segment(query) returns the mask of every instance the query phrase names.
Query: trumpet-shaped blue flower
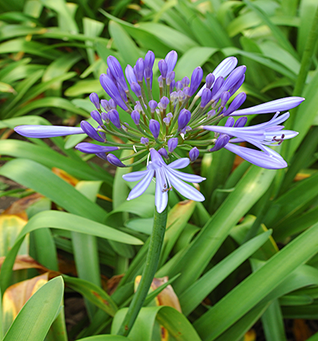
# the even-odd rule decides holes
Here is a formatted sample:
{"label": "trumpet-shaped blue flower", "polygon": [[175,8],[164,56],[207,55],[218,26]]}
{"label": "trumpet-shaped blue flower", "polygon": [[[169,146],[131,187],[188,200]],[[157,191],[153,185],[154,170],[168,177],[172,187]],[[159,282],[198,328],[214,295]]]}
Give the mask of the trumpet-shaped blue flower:
{"label": "trumpet-shaped blue flower", "polygon": [[[286,113],[280,116],[277,112],[274,117],[269,121],[258,125],[245,127],[237,126],[233,127],[234,121],[232,117],[229,118],[227,122],[230,122],[225,126],[202,126],[202,129],[213,131],[221,134],[218,138],[215,145],[216,149],[210,151],[214,151],[223,147],[235,153],[250,162],[261,167],[271,169],[277,169],[286,167],[288,165],[281,156],[276,152],[268,147],[266,145],[276,145],[281,144],[283,140],[292,138],[299,134],[298,132],[287,130],[283,130],[284,126],[279,125],[288,119],[290,113]],[[244,141],[249,142],[264,152],[235,145],[232,143],[239,143]]]}
{"label": "trumpet-shaped blue flower", "polygon": [[190,161],[188,158],[179,159],[167,165],[163,160],[160,154],[154,149],[150,149],[151,161],[148,163],[147,170],[143,171],[139,171],[123,175],[123,178],[127,181],[132,182],[141,180],[130,192],[127,201],[136,198],[145,192],[154,177],[156,178],[156,182],[155,203],[157,210],[159,213],[163,212],[167,205],[168,201],[168,192],[173,187],[181,194],[185,197],[191,200],[200,201],[200,202],[205,200],[204,196],[196,189],[190,185],[184,182],[185,181],[195,183],[201,182],[206,179],[197,175],[182,173],[176,169],[181,169],[189,165]]}

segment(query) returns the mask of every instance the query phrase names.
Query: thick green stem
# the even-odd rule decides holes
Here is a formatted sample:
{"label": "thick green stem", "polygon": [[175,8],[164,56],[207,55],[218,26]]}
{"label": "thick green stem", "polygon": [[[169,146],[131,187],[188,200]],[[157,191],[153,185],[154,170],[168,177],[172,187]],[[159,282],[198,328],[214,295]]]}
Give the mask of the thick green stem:
{"label": "thick green stem", "polygon": [[140,310],[142,307],[149,290],[151,284],[157,269],[163,242],[165,233],[167,217],[167,207],[162,213],[158,213],[155,208],[153,231],[150,240],[148,252],[145,265],[140,283],[129,307],[128,311],[120,328],[117,334],[120,335],[127,336],[130,332],[138,315]]}

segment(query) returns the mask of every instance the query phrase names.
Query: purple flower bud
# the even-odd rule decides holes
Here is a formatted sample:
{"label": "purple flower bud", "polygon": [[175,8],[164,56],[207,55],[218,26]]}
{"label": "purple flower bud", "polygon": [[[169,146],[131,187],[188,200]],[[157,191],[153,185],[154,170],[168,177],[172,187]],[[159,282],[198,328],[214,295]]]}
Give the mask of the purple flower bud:
{"label": "purple flower bud", "polygon": [[178,138],[170,138],[168,141],[167,146],[168,144],[168,149],[169,153],[172,153],[175,148],[177,147],[178,143]]}
{"label": "purple flower bud", "polygon": [[176,72],[172,71],[168,73],[167,72],[167,77],[166,82],[168,86],[170,86],[175,77],[175,73]]}
{"label": "purple flower bud", "polygon": [[165,59],[164,61],[163,59],[159,61],[158,66],[159,69],[163,79],[165,79],[167,74],[167,62],[166,64]]}
{"label": "purple flower bud", "polygon": [[123,71],[120,64],[116,58],[112,56],[109,56],[107,59],[107,63],[110,70],[113,76],[116,80],[121,86],[124,90],[124,91],[128,91],[128,89],[124,76]]}
{"label": "purple flower bud", "polygon": [[83,131],[90,137],[95,140],[100,142],[104,142],[104,139],[98,134],[96,130],[91,124],[86,121],[81,121],[80,125]]}
{"label": "purple flower bud", "polygon": [[199,157],[199,151],[197,147],[192,148],[189,152],[189,157],[192,163],[193,162]]}
{"label": "purple flower bud", "polygon": [[163,78],[164,77],[160,76],[158,78],[159,87],[162,88],[163,88]]}
{"label": "purple flower bud", "polygon": [[112,154],[108,154],[107,157],[106,156],[108,162],[113,165],[117,167],[126,167],[126,165],[121,162],[119,158],[116,157],[116,156]]}
{"label": "purple flower bud", "polygon": [[165,117],[164,119],[163,117],[163,122],[168,126],[170,124],[171,118],[167,117]]}
{"label": "purple flower bud", "polygon": [[152,51],[148,51],[145,57],[144,62],[144,77],[147,84],[147,80],[151,81],[150,82],[150,88],[152,88],[153,71],[152,71],[155,59],[155,56],[153,52]]}
{"label": "purple flower bud", "polygon": [[159,154],[163,157],[167,159],[169,158],[168,154],[165,148],[160,148],[158,151]]}
{"label": "purple flower bud", "polygon": [[95,93],[91,93],[89,96],[89,98],[92,103],[96,108],[98,111],[100,108],[100,104],[98,95]]}
{"label": "purple flower bud", "polygon": [[181,90],[179,90],[177,94],[178,94],[178,98],[179,102],[181,102],[185,101],[186,97],[185,93]]}
{"label": "purple flower bud", "polygon": [[190,88],[189,87],[185,87],[183,90],[184,95],[187,97],[191,97],[190,92]]}
{"label": "purple flower bud", "polygon": [[149,143],[149,139],[144,137],[141,137],[140,142],[141,144],[148,145]]}
{"label": "purple flower bud", "polygon": [[151,132],[155,139],[158,138],[160,130],[160,123],[157,121],[153,119],[152,118],[149,122],[149,128]]}
{"label": "purple flower bud", "polygon": [[234,127],[244,127],[247,122],[247,117],[240,117],[235,123]]}
{"label": "purple flower bud", "polygon": [[131,84],[134,82],[137,83],[137,81],[133,68],[132,69],[131,65],[127,65],[126,69],[125,70],[125,74],[127,79],[130,85]]}
{"label": "purple flower bud", "polygon": [[234,118],[230,117],[229,117],[226,122],[225,125],[225,127],[234,127],[232,126],[236,123],[235,122]]}
{"label": "purple flower bud", "polygon": [[209,88],[204,88],[206,89],[203,89],[201,97],[201,102],[200,107],[203,108],[210,102],[212,98],[212,94]]}
{"label": "purple flower bud", "polygon": [[98,145],[90,143],[85,142],[81,142],[75,146],[75,148],[84,153],[94,154],[101,153],[106,153],[114,151],[119,149],[118,147],[110,146]]}
{"label": "purple flower bud", "polygon": [[128,110],[127,106],[126,105],[120,95],[119,91],[116,86],[114,82],[108,76],[104,74],[101,74],[100,78],[100,82],[102,86],[108,95],[124,110]]}
{"label": "purple flower bud", "polygon": [[173,71],[174,68],[176,64],[178,56],[176,51],[171,51],[166,55],[165,60],[165,61],[167,65],[167,71],[168,73],[172,71]]}
{"label": "purple flower bud", "polygon": [[230,90],[241,78],[245,73],[246,69],[246,66],[242,65],[244,66],[240,66],[234,69],[226,79],[223,85],[226,90]]}
{"label": "purple flower bud", "polygon": [[103,125],[102,118],[101,120],[101,115],[97,110],[93,110],[91,113],[91,117],[101,126]]}
{"label": "purple flower bud", "polygon": [[136,101],[136,103],[134,107],[134,109],[141,113],[142,112],[143,112],[142,106],[141,105],[139,101]]}
{"label": "purple flower bud", "polygon": [[141,88],[139,84],[134,82],[130,84],[131,86],[132,91],[133,91],[139,99],[141,96]]}
{"label": "purple flower bud", "polygon": [[223,85],[224,81],[224,78],[221,76],[217,78],[212,89],[212,98],[216,100],[220,96],[221,92],[219,92],[219,91]]}
{"label": "purple flower bud", "polygon": [[222,114],[225,116],[227,116],[229,115],[240,107],[244,102],[246,98],[246,94],[243,92],[241,93],[239,93],[233,100],[226,111]]}
{"label": "purple flower bud", "polygon": [[121,129],[121,125],[119,116],[118,112],[114,109],[110,110],[112,111],[109,111],[108,115],[109,119],[113,124],[113,125],[119,129]]}
{"label": "purple flower bud", "polygon": [[156,107],[157,109],[157,105],[158,105],[156,101],[154,100],[150,100],[149,103],[148,103],[152,114],[153,112],[154,114]]}
{"label": "purple flower bud", "polygon": [[177,91],[182,90],[182,88],[183,86],[181,81],[177,81],[175,87],[176,85],[176,89]]}
{"label": "purple flower bud", "polygon": [[212,86],[215,80],[215,76],[211,73],[207,75],[206,78],[206,88],[211,89]]}
{"label": "purple flower bud", "polygon": [[102,120],[106,121],[107,125],[109,122],[109,114],[104,112],[101,113]]}
{"label": "purple flower bud", "polygon": [[169,99],[167,97],[163,96],[160,100],[160,103],[163,109],[166,109],[169,103]]}
{"label": "purple flower bud", "polygon": [[170,99],[172,103],[172,104],[174,107],[177,103],[178,99],[178,95],[176,91],[172,92],[170,95]]}
{"label": "purple flower bud", "polygon": [[139,125],[140,117],[140,115],[138,111],[137,110],[133,110],[131,114],[131,117],[136,125]]}
{"label": "purple flower bud", "polygon": [[191,112],[189,110],[183,109],[182,109],[179,114],[178,121],[178,130],[180,131],[186,127],[189,122],[191,118]]}
{"label": "purple flower bud", "polygon": [[111,106],[110,106],[108,101],[104,99],[103,98],[100,102],[102,107],[103,107],[105,111],[110,111],[112,109]]}
{"label": "purple flower bud", "polygon": [[[172,93],[175,86],[175,82],[176,84],[175,80],[172,80],[170,84],[170,95]],[[168,82],[167,84],[169,85]]]}
{"label": "purple flower bud", "polygon": [[189,95],[191,96],[195,93],[199,86],[202,80],[203,76],[203,71],[201,67],[196,67],[193,72],[191,77],[190,90]]}
{"label": "purple flower bud", "polygon": [[153,64],[154,66],[155,57],[154,53],[152,51],[148,51],[146,55],[145,54],[144,62],[145,72],[146,78],[150,78],[152,72]]}
{"label": "purple flower bud", "polygon": [[188,87],[190,83],[190,81],[188,77],[184,77],[181,81],[183,85],[183,87]]}
{"label": "purple flower bud", "polygon": [[230,91],[230,96],[231,96],[240,88],[243,83],[245,79],[245,73],[238,81],[230,90],[229,93]]}
{"label": "purple flower bud", "polygon": [[116,109],[117,107],[117,105],[115,101],[111,98],[109,101],[109,106],[110,104],[111,109]]}
{"label": "purple flower bud", "polygon": [[230,95],[228,91],[224,91],[221,95],[220,100],[221,98],[221,103],[220,105],[223,109],[226,106],[227,102],[230,97]]}
{"label": "purple flower bud", "polygon": [[136,77],[138,82],[142,82],[143,81],[144,71],[145,66],[144,65],[144,60],[141,58],[139,58],[136,63],[135,67],[134,71],[135,70]]}
{"label": "purple flower bud", "polygon": [[230,136],[226,134],[222,134],[222,135],[217,138],[219,139],[217,139],[214,147],[210,149],[210,153],[211,152],[217,151],[221,149],[229,142],[230,138]]}

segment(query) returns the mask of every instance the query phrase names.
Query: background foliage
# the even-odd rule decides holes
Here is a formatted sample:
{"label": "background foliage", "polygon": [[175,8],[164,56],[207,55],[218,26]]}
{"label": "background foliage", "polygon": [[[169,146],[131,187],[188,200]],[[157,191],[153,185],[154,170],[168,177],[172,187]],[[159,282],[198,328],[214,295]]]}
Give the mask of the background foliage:
{"label": "background foliage", "polygon": [[[154,187],[140,198],[127,202],[128,185],[121,177],[129,168],[114,170],[72,149],[79,137],[24,141],[12,134],[12,127],[21,124],[59,124],[76,125],[82,118],[86,119],[93,108],[87,97],[92,91],[105,96],[99,84],[99,74],[105,72],[107,56],[113,55],[123,64],[133,64],[150,49],[156,54],[156,63],[172,49],[178,51],[179,59],[176,70],[176,79],[190,75],[195,66],[202,65],[206,76],[225,57],[234,55],[247,67],[246,80],[242,89],[248,94],[247,106],[290,95],[304,96],[307,100],[297,109],[292,110],[288,127],[300,132],[299,137],[281,145],[281,153],[289,162],[288,170],[265,170],[238,160],[225,149],[204,157],[193,169],[208,179],[200,186],[207,200],[203,203],[185,202],[174,191],[170,197],[167,230],[157,278],[168,276],[169,282],[155,284],[128,340],[146,340],[192,340],[241,340],[259,319],[267,341],[288,340],[284,319],[317,319],[318,295],[317,242],[318,234],[317,127],[318,121],[317,2],[313,0],[178,1],[146,0],[141,3],[127,1],[99,1],[31,0],[0,2],[0,77],[1,129],[0,152],[4,161],[0,174],[24,186],[13,190],[4,186],[0,196],[18,196],[21,200],[0,215],[0,231],[2,314],[0,337],[7,341],[24,339],[28,336],[30,340],[119,340],[128,338],[115,336],[133,294],[136,276],[141,274],[152,224]],[[64,281],[67,294],[77,292],[85,298],[88,317],[66,332],[62,302]],[[318,340],[318,334],[307,328],[309,341]],[[269,119],[263,115],[249,119],[254,123]],[[61,267],[61,259],[66,259],[67,267]],[[153,300],[160,291],[162,299]],[[114,282],[117,290],[109,290]],[[70,266],[74,260],[76,271]]]}

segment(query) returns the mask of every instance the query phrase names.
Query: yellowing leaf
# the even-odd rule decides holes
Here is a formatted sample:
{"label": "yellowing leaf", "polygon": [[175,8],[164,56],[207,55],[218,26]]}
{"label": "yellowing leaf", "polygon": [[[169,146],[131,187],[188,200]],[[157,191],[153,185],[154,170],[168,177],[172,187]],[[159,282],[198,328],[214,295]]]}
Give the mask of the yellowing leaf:
{"label": "yellowing leaf", "polygon": [[256,332],[252,329],[248,331],[244,336],[244,341],[256,341]]}
{"label": "yellowing leaf", "polygon": [[52,170],[52,172],[67,182],[73,186],[75,186],[79,181],[78,179],[72,176],[63,170],[55,167],[53,167]]}
{"label": "yellowing leaf", "polygon": [[[156,296],[155,301],[157,306],[169,306],[174,308],[180,312],[182,312],[178,297],[177,296],[174,291],[171,285],[169,285],[164,289]],[[162,278],[154,278],[153,280],[149,291],[151,292],[155,290],[164,284],[168,281],[168,277],[164,277]],[[137,288],[140,282],[141,278],[141,276],[137,276],[135,279],[135,288]]]}
{"label": "yellowing leaf", "polygon": [[5,292],[3,296],[3,319],[4,331],[5,333],[23,306],[32,295],[43,285],[48,282],[49,277],[49,273],[46,273],[28,280],[17,283],[9,287]]}
{"label": "yellowing leaf", "polygon": [[[41,270],[46,272],[49,269],[47,269],[28,255],[18,255],[15,260],[14,267],[13,265],[13,270],[17,270],[30,269],[32,268]],[[2,264],[5,258],[6,257],[0,257],[0,268]]]}
{"label": "yellowing leaf", "polygon": [[[6,256],[8,252],[14,244],[18,235],[27,222],[26,220],[16,215],[8,214],[2,214],[0,217],[0,256]],[[19,254],[28,254],[28,250],[29,244],[27,238],[23,243],[20,249]]]}
{"label": "yellowing leaf", "polygon": [[25,220],[27,220],[28,219],[25,210],[29,207],[37,202],[43,198],[44,198],[44,196],[38,193],[33,193],[16,201],[8,208],[1,214],[4,215],[16,215],[20,217]]}

